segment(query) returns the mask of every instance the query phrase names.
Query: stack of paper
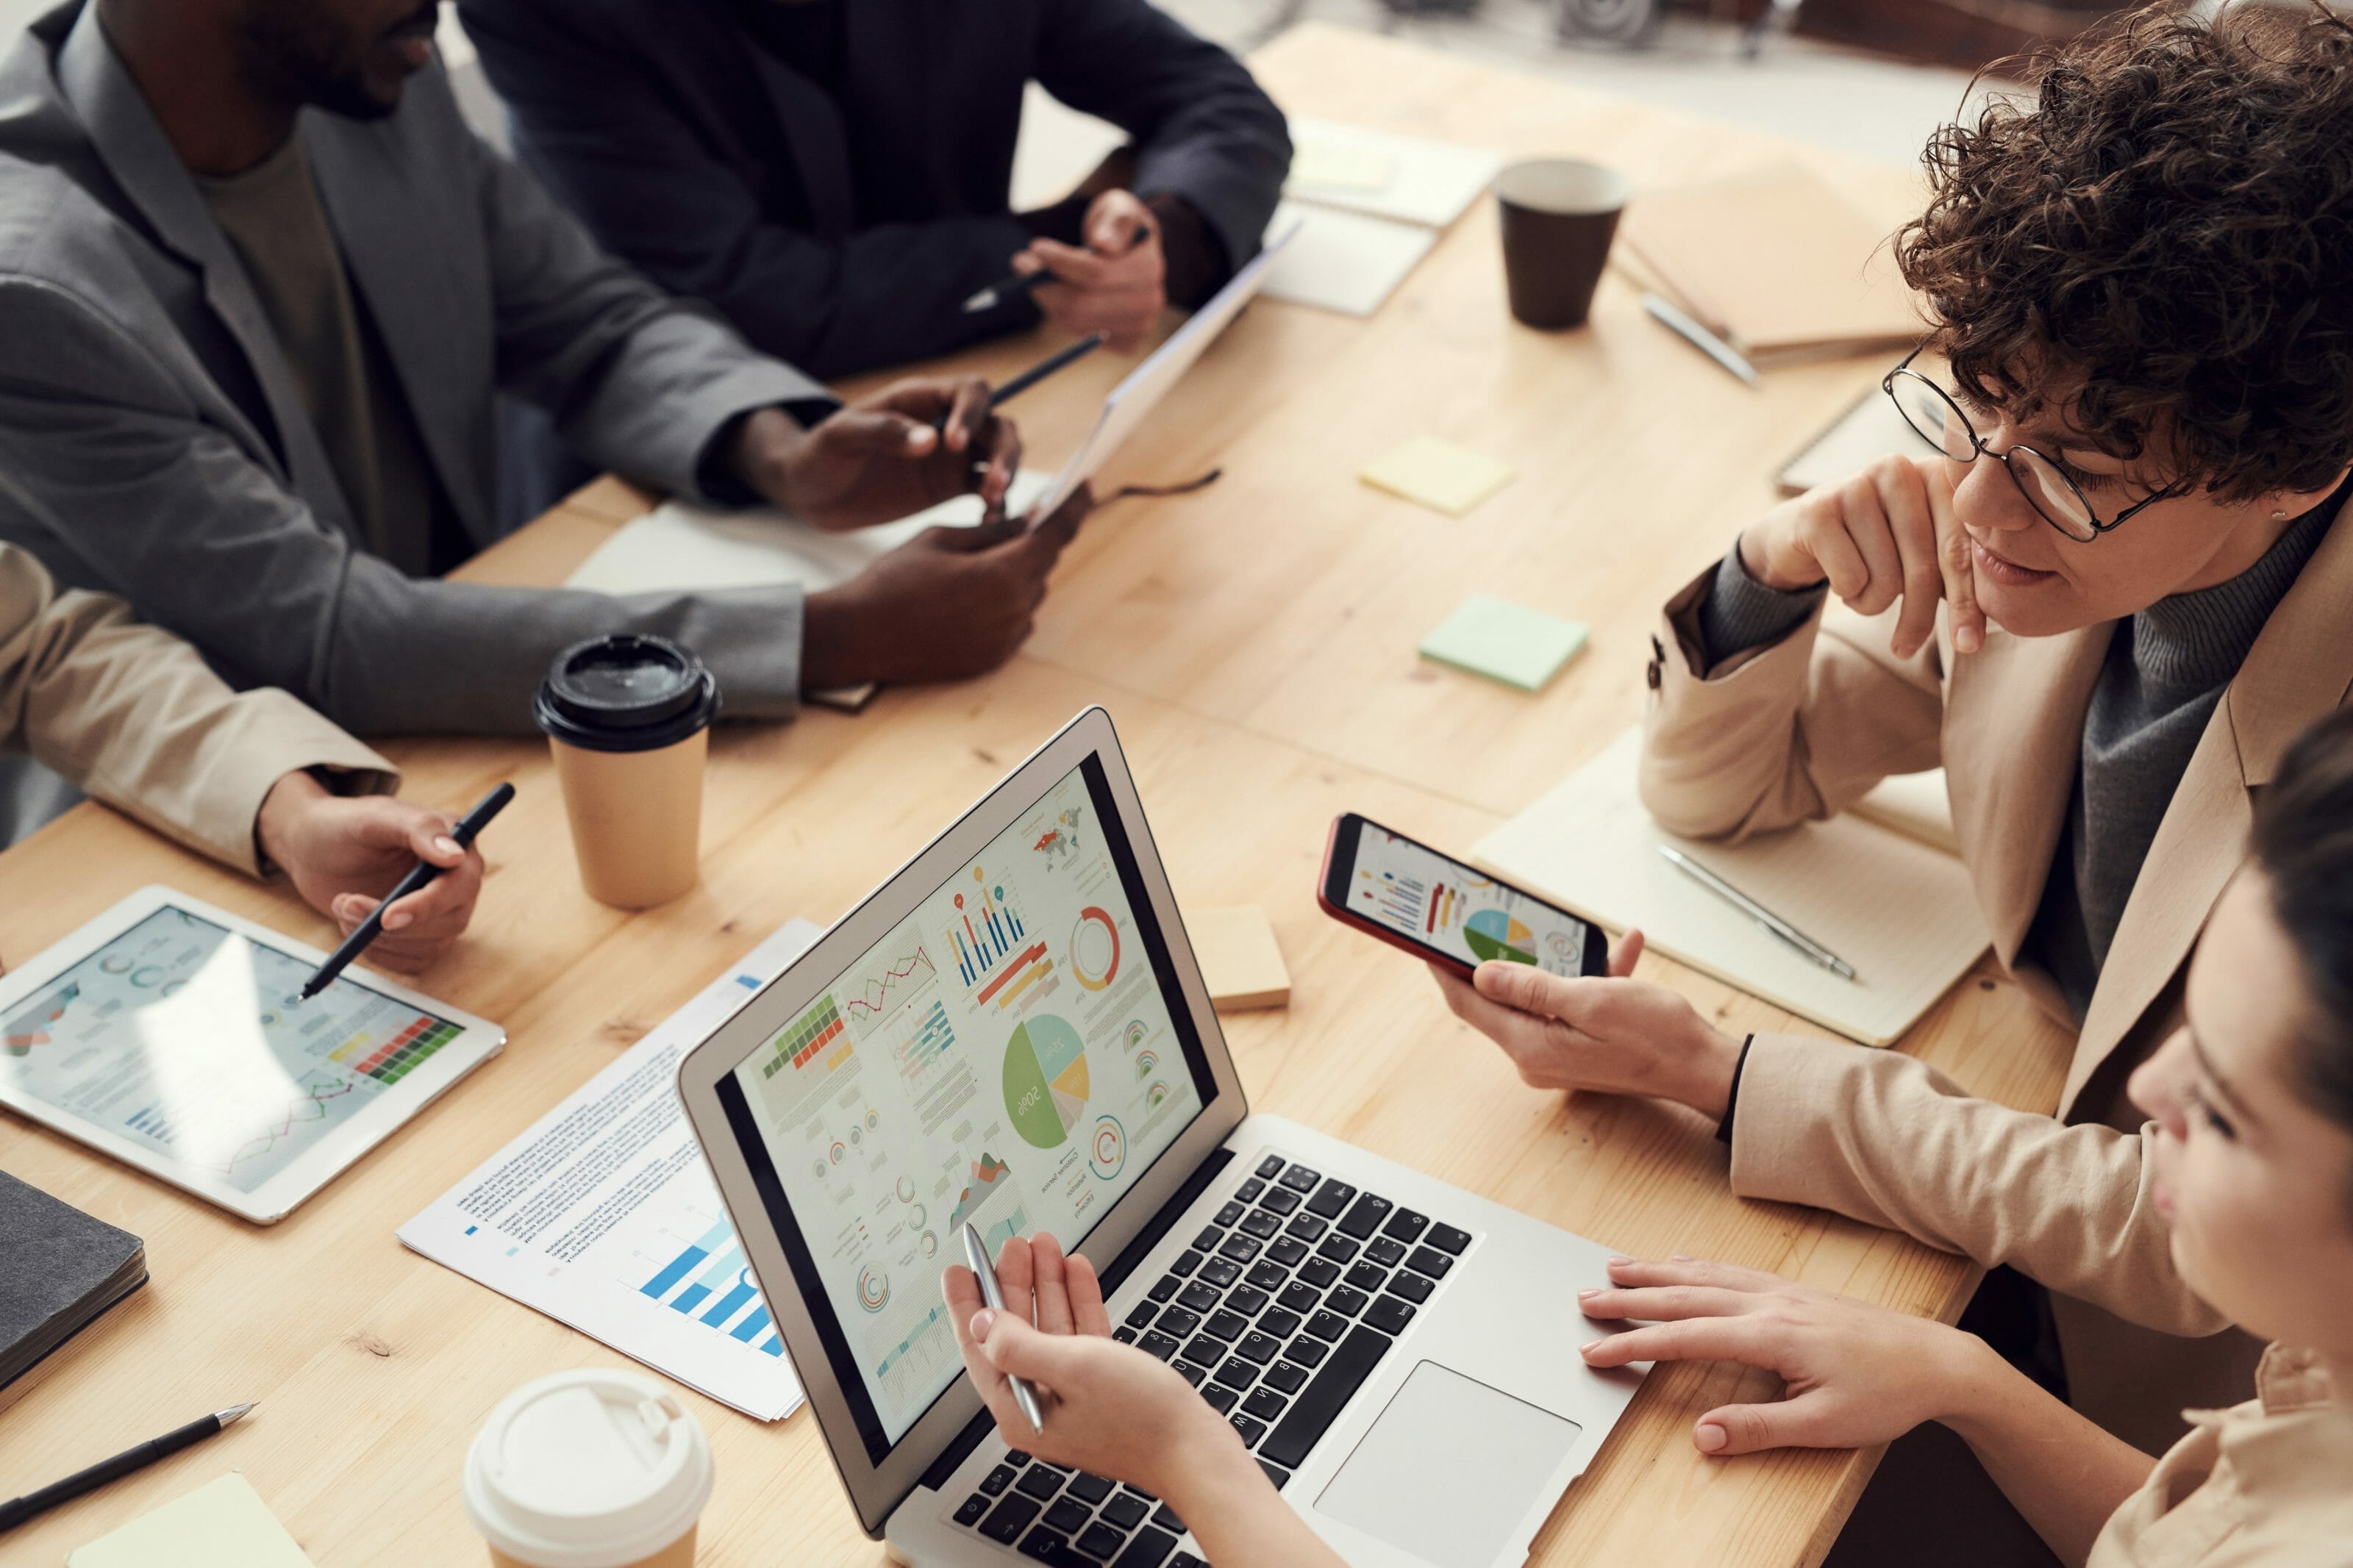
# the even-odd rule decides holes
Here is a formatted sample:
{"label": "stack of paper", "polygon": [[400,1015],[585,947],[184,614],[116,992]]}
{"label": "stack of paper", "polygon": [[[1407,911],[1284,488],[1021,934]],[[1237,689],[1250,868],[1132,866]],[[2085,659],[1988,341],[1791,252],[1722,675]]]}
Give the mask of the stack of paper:
{"label": "stack of paper", "polygon": [[[1967,870],[1954,856],[1853,813],[1732,846],[1685,841],[1660,830],[1637,798],[1641,732],[1630,731],[1594,761],[1475,847],[1472,858],[1482,867],[1614,931],[1639,926],[1659,952],[1841,1034],[1873,1046],[1890,1044],[1922,1016],[1989,946],[1989,937]],[[1851,981],[1812,963],[1660,856],[1659,846],[1671,845],[1849,963],[1857,973]],[[1915,822],[1927,786],[1912,787]]]}
{"label": "stack of paper", "polygon": [[1451,224],[1493,181],[1503,162],[1493,152],[1379,132],[1306,116],[1289,122],[1295,153],[1284,195],[1268,232],[1278,233],[1295,220],[1303,226],[1264,286],[1269,296],[1348,314],[1369,315],[1378,309]]}

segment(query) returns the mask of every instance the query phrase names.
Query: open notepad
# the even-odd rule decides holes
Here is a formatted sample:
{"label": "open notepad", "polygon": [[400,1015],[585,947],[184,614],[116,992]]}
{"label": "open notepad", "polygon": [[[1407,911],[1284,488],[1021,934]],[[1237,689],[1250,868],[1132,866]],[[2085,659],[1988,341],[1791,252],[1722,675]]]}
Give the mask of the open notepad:
{"label": "open notepad", "polygon": [[[1735,846],[1688,841],[1662,832],[1640,803],[1635,784],[1641,736],[1636,730],[1475,846],[1475,863],[1614,931],[1639,926],[1659,952],[1841,1034],[1876,1047],[1891,1043],[1929,1009],[1989,945],[1988,931],[1966,868],[1948,848],[1936,846],[1940,775],[1921,775],[1903,781],[1866,808]],[[1662,858],[1662,844],[1673,846],[1851,963],[1858,974],[1852,982],[1813,963]]]}

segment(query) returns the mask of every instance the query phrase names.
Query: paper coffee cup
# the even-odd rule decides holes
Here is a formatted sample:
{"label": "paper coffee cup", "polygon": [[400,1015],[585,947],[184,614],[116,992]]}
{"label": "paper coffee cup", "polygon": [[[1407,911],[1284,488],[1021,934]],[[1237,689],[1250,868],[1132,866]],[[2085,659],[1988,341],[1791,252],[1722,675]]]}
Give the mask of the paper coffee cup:
{"label": "paper coffee cup", "polygon": [[1609,256],[1619,220],[1632,188],[1623,174],[1601,165],[1573,159],[1545,158],[1506,166],[1495,182],[1510,309],[1514,318],[1532,328],[1557,330],[1584,324]]}
{"label": "paper coffee cup", "polygon": [[534,719],[549,738],[585,888],[597,900],[623,909],[641,909],[670,901],[690,889],[698,879],[700,817],[710,723],[720,704],[716,679],[693,654],[664,637],[619,634],[578,644],[559,654],[534,700]]}
{"label": "paper coffee cup", "polygon": [[698,1521],[712,1489],[714,1467],[702,1426],[675,1395],[644,1375],[618,1370],[582,1369],[544,1377],[512,1393],[495,1408],[469,1451],[462,1488],[467,1515],[488,1544],[493,1568],[691,1568]]}

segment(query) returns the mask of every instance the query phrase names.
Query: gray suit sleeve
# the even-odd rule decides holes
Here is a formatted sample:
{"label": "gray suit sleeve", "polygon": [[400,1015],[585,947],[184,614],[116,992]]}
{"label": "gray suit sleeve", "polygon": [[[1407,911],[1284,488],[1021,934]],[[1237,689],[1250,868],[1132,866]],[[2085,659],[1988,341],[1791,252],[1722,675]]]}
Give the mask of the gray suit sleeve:
{"label": "gray suit sleeve", "polygon": [[1694,607],[1704,666],[1709,669],[1736,655],[1780,642],[1814,616],[1827,595],[1823,585],[1790,592],[1765,586],[1749,574],[1736,547],[1723,557],[1708,592]]}
{"label": "gray suit sleeve", "polygon": [[551,412],[568,445],[596,466],[626,473],[667,492],[736,505],[744,499],[727,491],[714,497],[704,482],[712,443],[741,416],[765,406],[782,406],[807,425],[816,423],[840,405],[824,386],[784,363],[758,353],[708,306],[669,295],[599,247],[583,226],[522,167],[470,135],[466,140],[489,252],[497,315],[497,372],[501,388]]}
{"label": "gray suit sleeve", "polygon": [[[500,588],[408,578],[320,519],[224,432],[205,421],[146,345],[79,297],[35,279],[0,278],[0,313],[11,347],[0,359],[0,458],[23,483],[18,497],[0,497],[0,535],[36,551],[68,585],[111,592],[198,647],[235,685],[282,687],[357,732],[529,733],[529,699],[555,651],[580,639],[614,631],[658,632],[698,650],[717,672],[731,717],[786,717],[797,706],[802,601],[796,588],[617,597],[572,591]],[[688,466],[690,440],[656,436],[654,409],[626,416],[593,392],[591,424],[608,430],[616,446]],[[713,372],[704,409],[760,381],[749,368]]]}

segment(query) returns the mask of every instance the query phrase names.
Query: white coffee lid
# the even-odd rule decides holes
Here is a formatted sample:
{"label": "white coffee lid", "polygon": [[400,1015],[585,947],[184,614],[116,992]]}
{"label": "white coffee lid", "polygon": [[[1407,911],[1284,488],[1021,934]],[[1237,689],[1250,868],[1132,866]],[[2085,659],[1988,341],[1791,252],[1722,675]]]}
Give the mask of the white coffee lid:
{"label": "white coffee lid", "polygon": [[468,1516],[487,1542],[508,1556],[538,1568],[624,1568],[671,1545],[697,1522],[713,1487],[713,1460],[701,1425],[673,1394],[642,1374],[610,1369],[581,1369],[544,1377],[512,1393],[496,1407],[469,1451],[463,1489]]}

